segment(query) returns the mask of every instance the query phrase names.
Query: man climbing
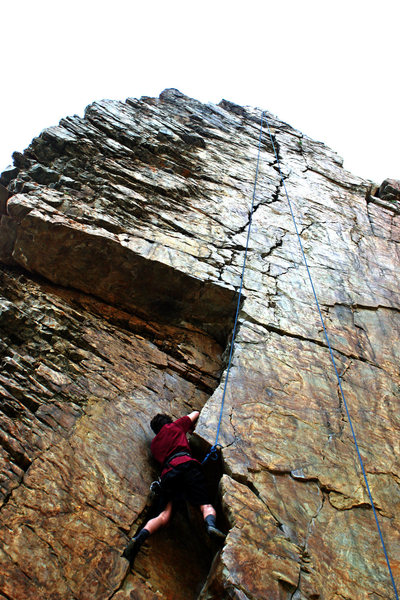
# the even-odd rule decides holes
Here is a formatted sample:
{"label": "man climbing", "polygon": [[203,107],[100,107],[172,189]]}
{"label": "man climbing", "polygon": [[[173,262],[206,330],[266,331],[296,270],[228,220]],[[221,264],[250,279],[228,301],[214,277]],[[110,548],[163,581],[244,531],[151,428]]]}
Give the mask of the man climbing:
{"label": "man climbing", "polygon": [[156,434],[151,444],[151,451],[154,457],[162,466],[160,495],[158,516],[149,520],[136,536],[130,540],[122,555],[132,563],[140,548],[147,538],[163,526],[167,525],[171,517],[173,505],[178,498],[182,497],[195,506],[199,506],[202,512],[208,534],[218,538],[226,537],[216,526],[216,512],[209,499],[201,464],[191,456],[190,449],[186,434],[193,429],[200,414],[197,410],[188,415],[173,421],[171,417],[165,414],[157,414],[151,421],[150,425],[152,430]]}

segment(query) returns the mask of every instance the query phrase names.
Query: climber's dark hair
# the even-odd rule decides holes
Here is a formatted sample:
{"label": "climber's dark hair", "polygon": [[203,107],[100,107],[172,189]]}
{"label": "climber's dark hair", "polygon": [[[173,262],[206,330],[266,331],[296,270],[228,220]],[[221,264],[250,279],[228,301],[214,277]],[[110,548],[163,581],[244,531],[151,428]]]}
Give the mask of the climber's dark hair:
{"label": "climber's dark hair", "polygon": [[157,414],[157,415],[153,417],[150,423],[151,428],[155,434],[158,434],[161,429],[165,424],[172,423],[172,419],[169,415],[165,414]]}

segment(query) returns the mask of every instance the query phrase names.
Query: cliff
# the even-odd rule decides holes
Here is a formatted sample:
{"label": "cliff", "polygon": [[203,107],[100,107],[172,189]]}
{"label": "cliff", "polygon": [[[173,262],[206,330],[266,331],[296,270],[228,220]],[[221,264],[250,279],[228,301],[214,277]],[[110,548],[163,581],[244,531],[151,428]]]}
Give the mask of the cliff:
{"label": "cliff", "polygon": [[[223,547],[214,546],[206,537],[198,513],[190,508],[177,514],[172,526],[152,537],[131,570],[120,555],[128,539],[150,514],[149,485],[158,473],[149,453],[151,416],[166,411],[176,418],[196,408],[202,412],[192,443],[195,455],[202,458],[215,438],[244,254],[255,172],[261,111],[223,101],[218,105],[200,103],[174,90],[165,90],[160,97],[94,102],[82,117],[69,117],[43,132],[0,178],[0,331],[1,459],[0,600],[116,600],[169,598],[179,600],[344,599],[393,598],[393,591],[346,415],[301,254],[273,149],[266,130],[261,141],[260,168],[239,320],[221,427],[221,459],[207,464],[206,474],[218,507],[220,525],[228,534]],[[399,338],[400,334],[400,186],[389,179],[380,188],[350,174],[333,151],[267,113],[285,182],[294,210],[356,433],[394,574],[400,586]]]}

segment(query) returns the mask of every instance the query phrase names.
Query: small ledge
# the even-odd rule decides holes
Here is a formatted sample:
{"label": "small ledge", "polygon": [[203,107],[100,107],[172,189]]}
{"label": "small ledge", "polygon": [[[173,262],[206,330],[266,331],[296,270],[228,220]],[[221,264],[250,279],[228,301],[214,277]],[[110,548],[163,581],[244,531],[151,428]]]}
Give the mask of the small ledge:
{"label": "small ledge", "polygon": [[399,216],[400,212],[400,207],[394,201],[393,203],[384,200],[375,196],[370,196],[367,200],[368,205],[369,204],[374,204],[391,212]]}

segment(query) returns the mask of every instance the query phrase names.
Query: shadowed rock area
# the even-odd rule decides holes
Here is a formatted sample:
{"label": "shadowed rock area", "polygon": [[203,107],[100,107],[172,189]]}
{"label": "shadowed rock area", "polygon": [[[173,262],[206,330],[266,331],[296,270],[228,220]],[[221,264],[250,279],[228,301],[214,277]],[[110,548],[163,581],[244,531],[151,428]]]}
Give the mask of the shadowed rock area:
{"label": "shadowed rock area", "polygon": [[[119,557],[128,533],[145,510],[149,484],[157,474],[149,452],[150,433],[148,423],[158,408],[177,416],[194,408],[200,409],[216,384],[220,368],[221,347],[204,333],[185,327],[163,326],[142,320],[88,296],[58,288],[41,280],[29,280],[19,272],[2,270],[0,274],[3,293],[1,319],[1,347],[2,369],[0,388],[2,399],[1,426],[2,454],[1,493],[2,591],[12,598],[108,598],[120,585],[126,570],[126,561]],[[192,557],[192,577],[199,583],[206,577],[213,554],[203,540],[199,547],[187,535],[187,542],[177,544],[176,534],[164,552],[164,570],[175,569],[174,582],[186,577],[185,552]],[[192,581],[182,587],[182,597],[191,597]],[[184,522],[175,525],[181,533]]]}
{"label": "shadowed rock area", "polygon": [[[165,90],[160,97],[96,102],[88,107],[84,117],[69,117],[41,133],[0,177],[0,359],[1,435],[0,456],[0,597],[13,600],[169,599],[180,600],[342,599],[393,598],[393,592],[348,422],[299,247],[271,142],[265,130],[261,143],[260,168],[239,323],[221,427],[222,463],[206,467],[212,493],[222,472],[218,497],[220,525],[229,531],[223,548],[214,547],[206,538],[199,514],[193,509],[179,511],[169,528],[152,536],[130,570],[120,555],[128,537],[140,527],[151,509],[147,490],[158,471],[150,455],[150,418],[160,410],[178,417],[197,408],[202,413],[192,444],[199,456],[214,442],[226,372],[225,359],[234,320],[253,191],[261,110],[222,101],[219,105],[203,104],[174,90]],[[333,151],[266,113],[337,364],[396,582],[400,584],[399,348],[400,322],[400,209],[399,182],[389,179],[379,186],[350,174]]]}

